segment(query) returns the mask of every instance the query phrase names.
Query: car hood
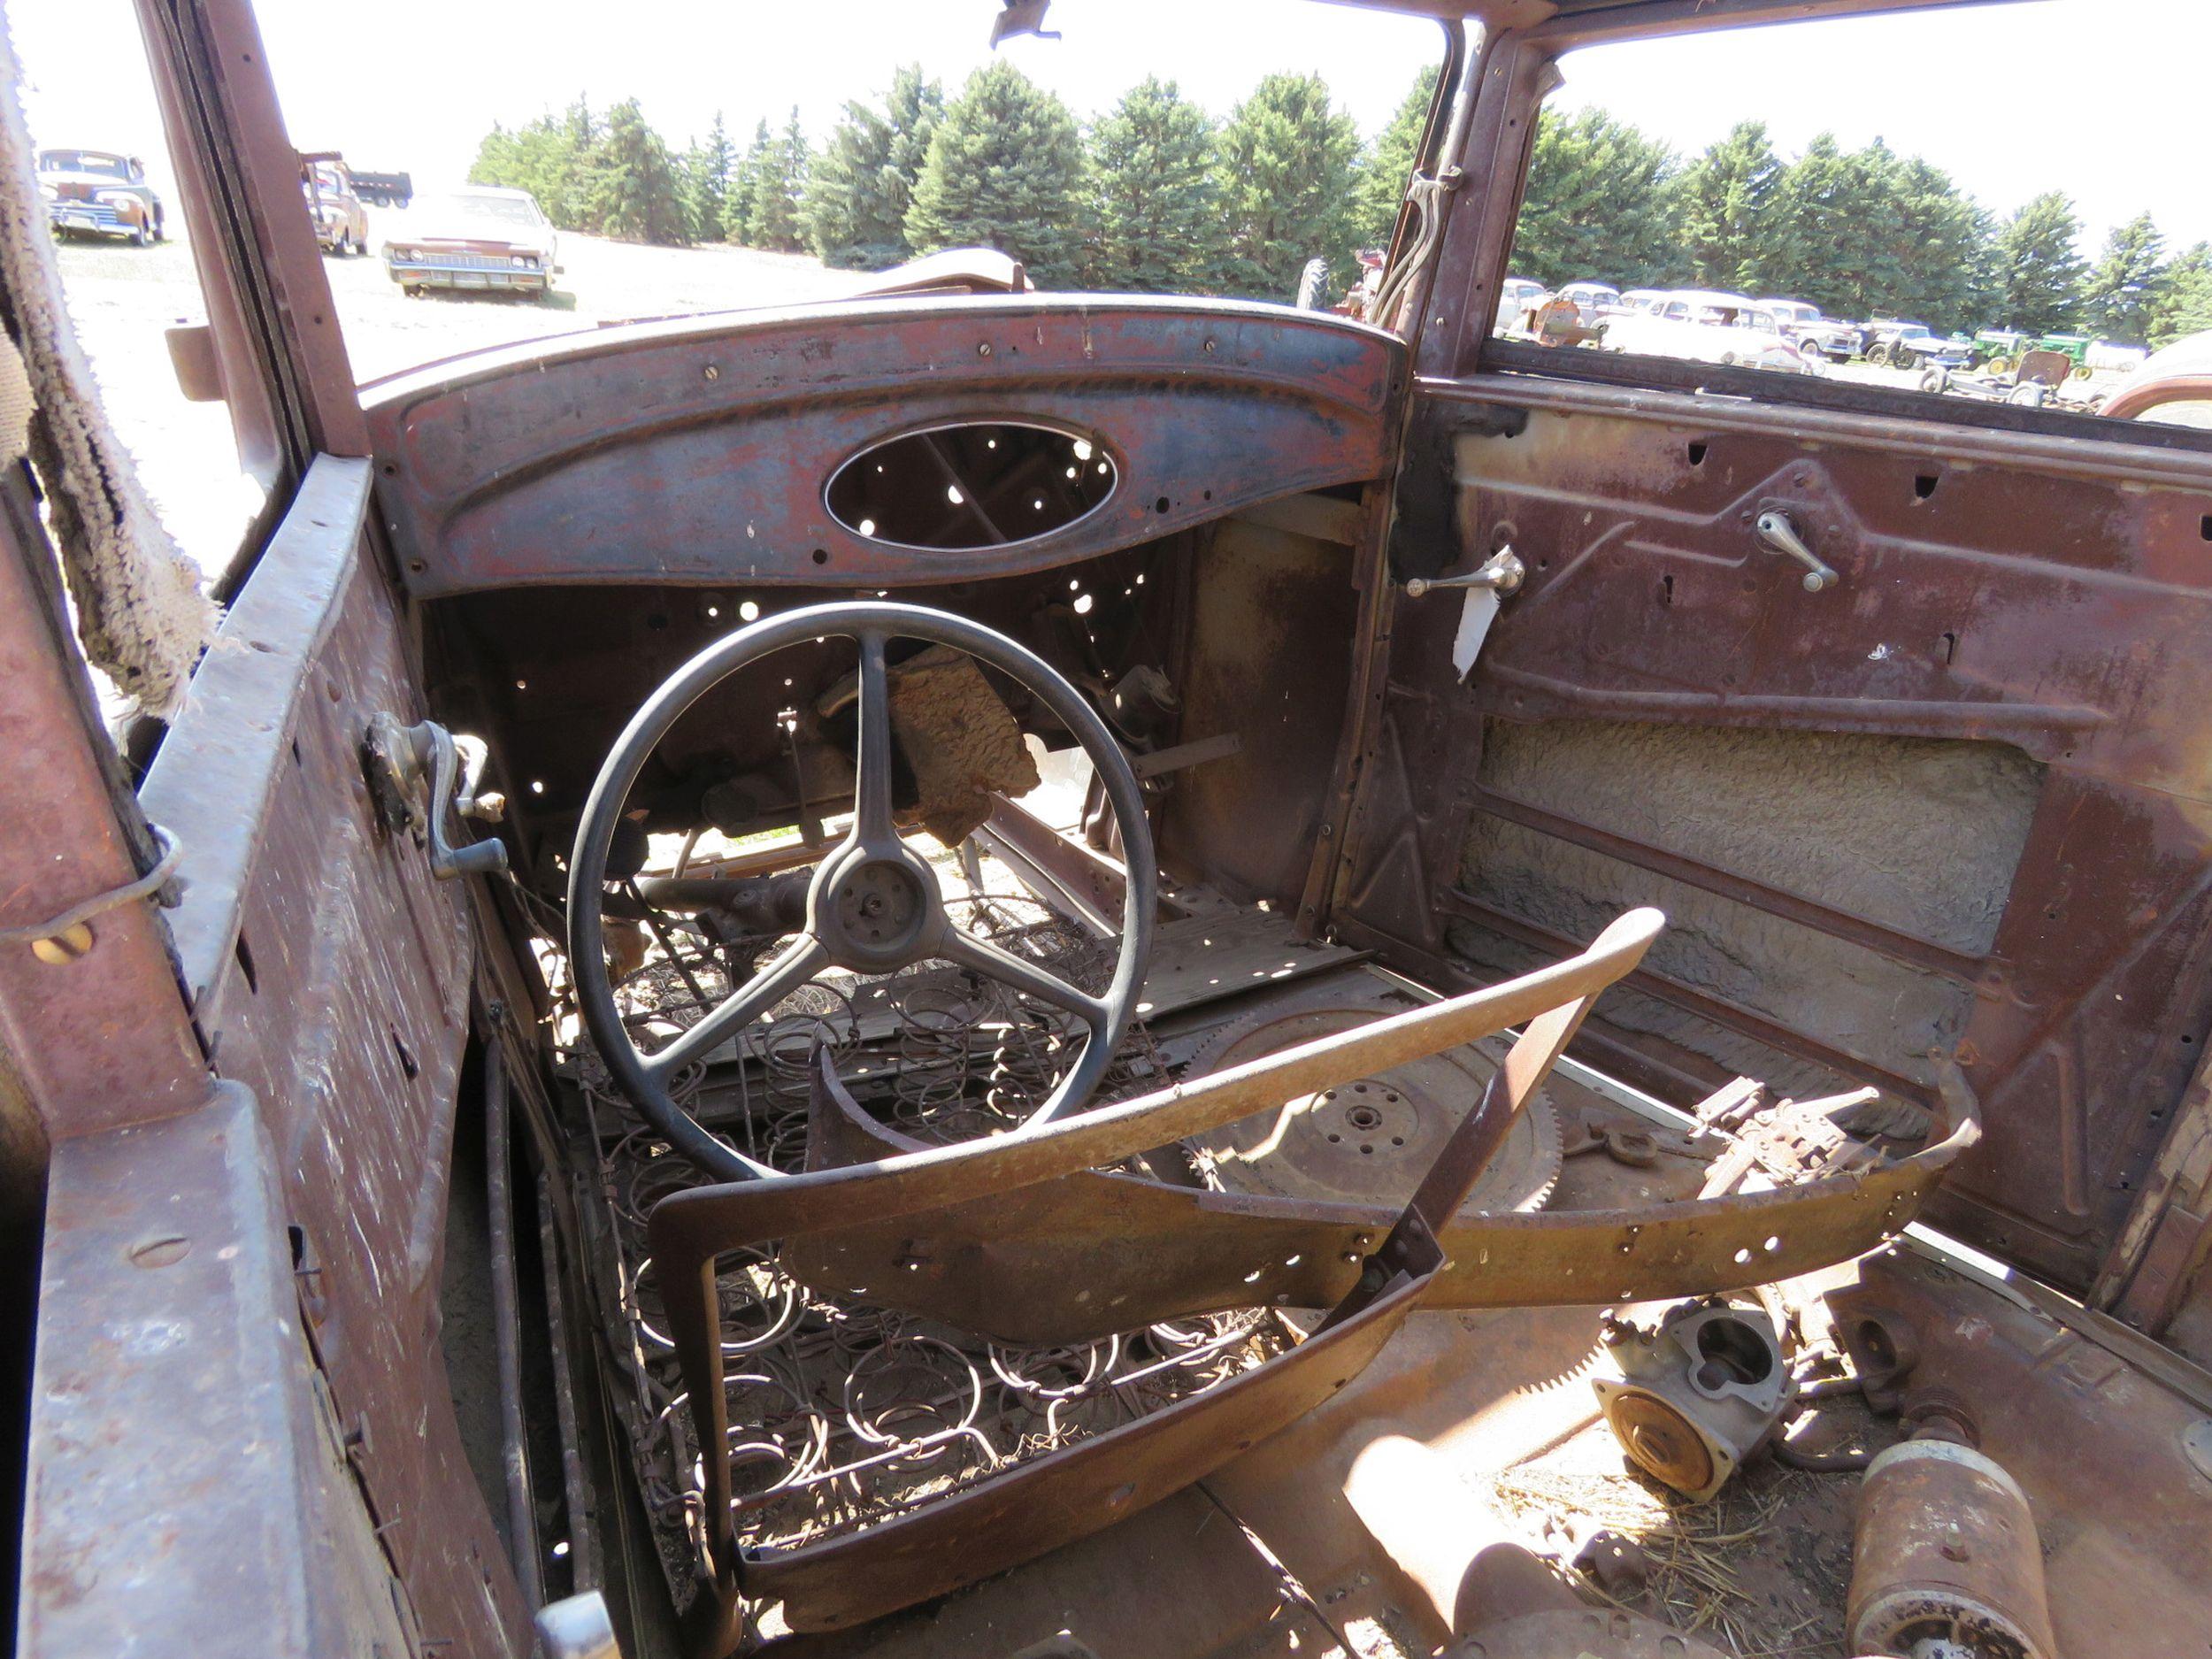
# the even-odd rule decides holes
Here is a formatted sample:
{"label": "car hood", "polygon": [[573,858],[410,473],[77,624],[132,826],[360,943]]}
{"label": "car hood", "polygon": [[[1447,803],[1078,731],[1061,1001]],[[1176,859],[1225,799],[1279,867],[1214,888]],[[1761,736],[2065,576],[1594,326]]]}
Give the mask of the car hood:
{"label": "car hood", "polygon": [[395,232],[385,238],[388,245],[421,248],[426,250],[491,254],[534,253],[549,257],[555,238],[550,229],[537,233],[514,226],[449,225]]}
{"label": "car hood", "polygon": [[44,170],[37,174],[38,181],[43,185],[62,186],[122,190],[142,195],[150,194],[150,187],[143,182],[115,178],[111,175],[68,170],[62,171]]}

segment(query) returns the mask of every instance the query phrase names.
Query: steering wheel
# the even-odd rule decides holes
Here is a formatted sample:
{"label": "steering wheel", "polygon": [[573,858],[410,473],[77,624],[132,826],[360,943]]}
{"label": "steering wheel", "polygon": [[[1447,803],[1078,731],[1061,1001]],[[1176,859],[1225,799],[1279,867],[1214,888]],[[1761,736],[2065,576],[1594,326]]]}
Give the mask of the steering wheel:
{"label": "steering wheel", "polygon": [[[750,624],[708,647],[665,680],[628,723],[601,768],[579,825],[568,887],[568,944],[583,1021],[613,1081],[676,1149],[716,1179],[779,1179],[783,1172],[736,1151],[680,1107],[667,1087],[679,1068],[709,1052],[829,968],[882,976],[926,960],[948,960],[1075,1015],[1087,1029],[1083,1050],[1050,1094],[1013,1132],[1035,1129],[1082,1103],[1097,1085],[1130,1021],[1142,981],[1157,900],[1153,849],[1138,779],[1123,750],[1083,695],[1041,657],[994,630],[941,611],[889,602],[849,602],[801,608]],[[678,1037],[651,1054],[640,1051],[622,1023],[607,970],[603,907],[610,852],[634,783],[652,749],[693,704],[724,679],[775,650],[833,635],[858,642],[858,749],[850,833],[819,862],[808,889],[804,930],[768,964]],[[886,647],[895,638],[950,646],[1012,677],[1058,718],[1090,757],[1118,825],[1127,872],[1117,963],[1105,995],[1095,997],[1034,964],[959,928],[948,914],[935,870],[903,840],[894,822],[893,754]]]}

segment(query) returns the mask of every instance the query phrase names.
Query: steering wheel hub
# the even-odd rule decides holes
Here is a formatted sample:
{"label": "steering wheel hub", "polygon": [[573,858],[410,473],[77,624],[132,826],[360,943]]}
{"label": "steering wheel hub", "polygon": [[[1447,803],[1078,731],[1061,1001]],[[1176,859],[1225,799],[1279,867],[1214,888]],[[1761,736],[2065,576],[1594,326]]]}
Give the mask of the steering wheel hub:
{"label": "steering wheel hub", "polygon": [[871,857],[826,871],[827,889],[813,914],[813,928],[834,964],[857,971],[891,970],[911,962],[941,910],[929,877],[917,872],[904,857]]}

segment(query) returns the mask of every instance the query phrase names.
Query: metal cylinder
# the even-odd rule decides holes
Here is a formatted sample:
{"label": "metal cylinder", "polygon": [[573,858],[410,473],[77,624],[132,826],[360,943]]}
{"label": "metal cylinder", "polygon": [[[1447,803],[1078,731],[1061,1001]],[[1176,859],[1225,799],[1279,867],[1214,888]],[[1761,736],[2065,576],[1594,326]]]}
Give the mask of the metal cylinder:
{"label": "metal cylinder", "polygon": [[1893,1446],[1873,1459],[1862,1486],[1854,1540],[1854,1570],[1847,1612],[1850,1653],[1908,1656],[1960,1654],[1980,1659],[2052,1659],[2055,1655],[2039,1542],[2026,1495],[2005,1469],[1978,1451],[1947,1441],[1927,1439]]}
{"label": "metal cylinder", "polygon": [[1342,1489],[1369,1533],[1426,1598],[1439,1623],[1455,1635],[1463,1635],[1478,1624],[1535,1611],[1579,1609],[1580,1601],[1519,1542],[1517,1536],[1428,1446],[1400,1436],[1383,1436],[1367,1446],[1356,1456]]}

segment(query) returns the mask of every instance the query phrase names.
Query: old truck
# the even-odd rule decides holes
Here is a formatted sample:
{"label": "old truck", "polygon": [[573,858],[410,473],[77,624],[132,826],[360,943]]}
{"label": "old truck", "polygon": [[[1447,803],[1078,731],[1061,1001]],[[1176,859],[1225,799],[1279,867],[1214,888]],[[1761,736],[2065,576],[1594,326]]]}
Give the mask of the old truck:
{"label": "old truck", "polygon": [[[210,594],[174,561],[57,326],[51,248],[11,242],[0,309],[34,411],[0,487],[0,1200],[19,1653],[29,1659],[311,1655],[2185,1655],[2212,1629],[2212,434],[1492,336],[1540,104],[1563,57],[1699,30],[1884,9],[1873,0],[1437,0],[1441,72],[1371,323],[1223,300],[1039,293],[892,298],[622,324],[459,356],[357,388],[246,0],[140,0],[208,316],[175,342],[223,399],[268,510]],[[35,181],[13,156],[5,186],[35,223]],[[98,687],[142,711],[111,737]]]}

